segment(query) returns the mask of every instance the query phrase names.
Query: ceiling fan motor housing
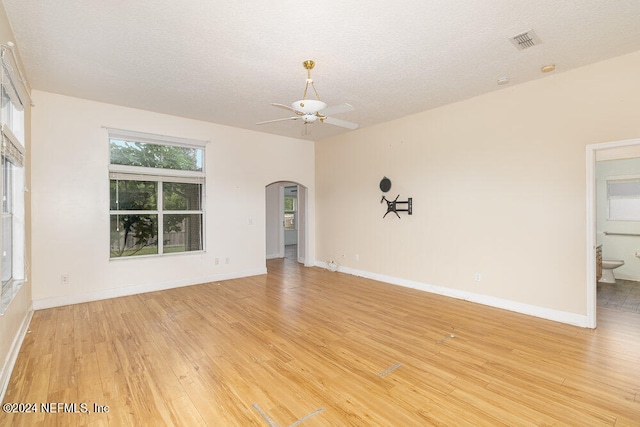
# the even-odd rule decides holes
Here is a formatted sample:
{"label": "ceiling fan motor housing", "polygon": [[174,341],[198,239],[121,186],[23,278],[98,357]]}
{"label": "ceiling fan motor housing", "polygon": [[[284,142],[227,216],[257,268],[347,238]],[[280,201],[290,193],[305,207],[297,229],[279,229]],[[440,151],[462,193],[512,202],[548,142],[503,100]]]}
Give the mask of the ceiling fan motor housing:
{"label": "ceiling fan motor housing", "polygon": [[298,111],[302,112],[306,114],[314,114],[319,111],[327,107],[326,103],[322,102],[323,101],[308,99],[296,101],[292,104],[292,108]]}

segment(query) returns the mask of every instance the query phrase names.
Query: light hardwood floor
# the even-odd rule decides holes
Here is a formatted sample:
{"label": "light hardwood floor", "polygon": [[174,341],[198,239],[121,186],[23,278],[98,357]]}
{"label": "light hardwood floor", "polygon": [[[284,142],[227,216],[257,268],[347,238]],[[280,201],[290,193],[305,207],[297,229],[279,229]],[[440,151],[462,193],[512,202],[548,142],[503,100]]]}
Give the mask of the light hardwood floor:
{"label": "light hardwood floor", "polygon": [[92,412],[95,404],[108,406],[109,413],[54,413],[0,414],[0,424],[15,426],[54,425],[105,425],[316,426],[526,425],[640,426],[640,314],[598,308],[598,330],[583,329],[316,268],[305,268],[290,259],[269,260],[270,274],[39,311],[35,313],[6,393],[5,402],[56,403],[85,403]]}

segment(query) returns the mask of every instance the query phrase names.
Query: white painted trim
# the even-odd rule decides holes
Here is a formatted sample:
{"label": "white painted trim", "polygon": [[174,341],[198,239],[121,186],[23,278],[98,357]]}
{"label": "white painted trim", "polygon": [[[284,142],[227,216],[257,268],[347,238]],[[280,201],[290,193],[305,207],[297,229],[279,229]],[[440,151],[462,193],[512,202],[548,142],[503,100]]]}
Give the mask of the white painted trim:
{"label": "white painted trim", "polygon": [[22,344],[29,329],[30,322],[32,318],[34,310],[32,305],[27,312],[13,341],[6,359],[0,372],[0,402],[3,402],[4,396],[16,361]]}
{"label": "white painted trim", "polygon": [[108,127],[103,127],[107,129],[109,139],[118,139],[128,141],[133,140],[139,142],[148,143],[158,145],[169,145],[181,147],[196,148],[204,149],[210,141],[206,140],[200,140],[188,138],[163,135],[137,131],[120,129]]}
{"label": "white painted trim", "polygon": [[587,313],[586,318],[586,327],[591,328],[596,328],[597,324],[597,294],[596,271],[596,263],[595,250],[597,245],[596,232],[596,179],[595,174],[596,152],[602,150],[624,147],[629,146],[640,145],[640,138],[609,142],[592,144],[585,146],[586,154],[586,265],[586,293],[586,309]]}
{"label": "white painted trim", "polygon": [[[350,268],[339,265],[338,272],[349,274],[391,284],[415,289],[427,292],[507,310],[536,317],[582,327],[589,327],[587,321],[587,316],[532,305],[470,292],[413,281]],[[327,263],[323,262],[316,262],[316,266],[328,269]]]}
{"label": "white painted trim", "polygon": [[285,255],[285,241],[284,218],[284,188],[287,183],[280,183],[279,188],[278,204],[279,208],[278,227],[278,235],[279,257],[284,259]]}
{"label": "white painted trim", "polygon": [[279,253],[271,253],[273,254],[268,254],[266,255],[266,259],[273,259],[282,258]]}
{"label": "white painted trim", "polygon": [[310,214],[309,203],[310,205],[310,195],[309,188],[301,185],[299,185],[299,195],[303,194],[304,205],[303,206],[303,216],[304,220],[302,229],[304,245],[298,247],[298,262],[303,264],[306,267],[310,267],[314,265],[314,263],[310,256],[310,249],[311,233],[310,229],[311,227],[309,218]]}
{"label": "white painted trim", "polygon": [[135,285],[119,288],[104,290],[90,293],[39,299],[33,301],[33,308],[37,310],[88,302],[138,294],[157,291],[206,283],[267,274],[266,267],[237,272],[225,273],[193,279],[167,282],[144,285]]}
{"label": "white painted trim", "polygon": [[109,179],[131,180],[146,181],[156,181],[179,182],[203,184],[206,177],[206,173],[197,171],[175,170],[162,168],[109,164]]}
{"label": "white painted trim", "polygon": [[586,148],[586,270],[586,289],[587,293],[586,297],[587,327],[592,328],[596,328],[597,322],[596,315],[597,311],[596,266],[596,200],[595,165],[595,150],[590,144]]}

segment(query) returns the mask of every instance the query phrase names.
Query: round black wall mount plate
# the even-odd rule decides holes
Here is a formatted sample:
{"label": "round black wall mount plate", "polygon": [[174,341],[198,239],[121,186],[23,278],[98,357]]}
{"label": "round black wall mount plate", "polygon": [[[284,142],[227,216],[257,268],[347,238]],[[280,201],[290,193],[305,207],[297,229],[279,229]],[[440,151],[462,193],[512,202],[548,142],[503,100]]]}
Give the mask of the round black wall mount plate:
{"label": "round black wall mount plate", "polygon": [[379,185],[382,192],[386,192],[385,193],[389,191],[391,187],[391,181],[386,176],[380,181],[380,185]]}

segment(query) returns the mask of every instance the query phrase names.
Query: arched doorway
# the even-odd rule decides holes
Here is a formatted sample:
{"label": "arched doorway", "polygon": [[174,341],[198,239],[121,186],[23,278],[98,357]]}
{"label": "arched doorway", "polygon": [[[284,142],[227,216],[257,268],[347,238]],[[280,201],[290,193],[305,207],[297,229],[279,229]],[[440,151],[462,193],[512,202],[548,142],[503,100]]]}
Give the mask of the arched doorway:
{"label": "arched doorway", "polygon": [[266,237],[266,259],[281,258],[288,258],[306,265],[309,261],[307,254],[309,253],[308,242],[308,191],[306,187],[298,183],[290,181],[279,181],[267,185],[265,189],[266,213],[265,223]]}

